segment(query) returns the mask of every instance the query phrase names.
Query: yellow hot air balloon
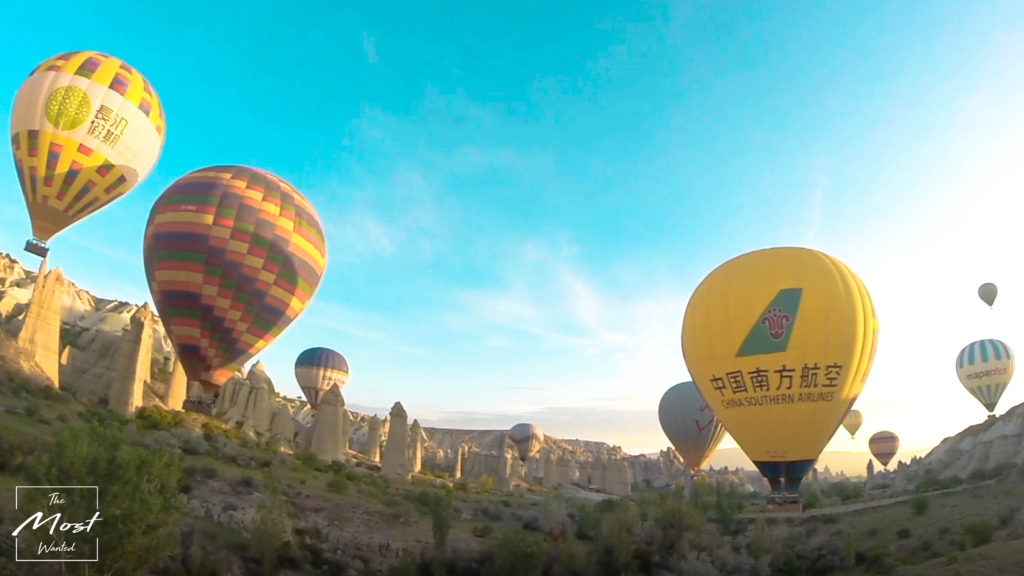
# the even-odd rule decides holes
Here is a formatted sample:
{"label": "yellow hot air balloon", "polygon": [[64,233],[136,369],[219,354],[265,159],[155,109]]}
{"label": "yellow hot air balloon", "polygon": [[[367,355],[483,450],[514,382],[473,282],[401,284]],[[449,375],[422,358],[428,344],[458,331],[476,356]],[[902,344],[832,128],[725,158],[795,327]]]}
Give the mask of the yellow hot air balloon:
{"label": "yellow hot air balloon", "polygon": [[850,409],[847,413],[843,420],[842,425],[850,435],[851,439],[854,438],[857,431],[861,426],[863,422],[863,417],[860,411],[852,409]]}
{"label": "yellow hot air balloon", "polygon": [[803,248],[770,248],[741,255],[716,268],[698,286],[687,305],[682,330],[682,350],[688,370],[717,417],[771,485],[773,493],[797,494],[801,480],[811,469],[863,387],[874,356],[878,327],[872,302],[861,280],[842,262],[822,252]]}
{"label": "yellow hot air balloon", "polygon": [[118,199],[147,177],[157,162],[164,142],[165,128],[163,109],[151,85],[140,73],[121,60],[98,52],[80,51],[59,54],[36,67],[18,90],[13,106],[11,124],[11,141],[15,165],[31,221],[33,239],[25,246],[28,251],[45,258],[48,251],[45,243],[65,229]]}

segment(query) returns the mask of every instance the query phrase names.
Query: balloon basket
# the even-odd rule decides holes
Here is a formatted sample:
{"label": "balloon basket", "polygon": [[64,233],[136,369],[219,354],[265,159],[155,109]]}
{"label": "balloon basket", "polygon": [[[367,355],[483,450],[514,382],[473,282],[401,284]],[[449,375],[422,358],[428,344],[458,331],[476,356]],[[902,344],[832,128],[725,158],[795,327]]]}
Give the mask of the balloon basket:
{"label": "balloon basket", "polygon": [[44,259],[47,257],[49,249],[46,244],[30,238],[26,243],[25,247],[25,251]]}
{"label": "balloon basket", "polygon": [[781,494],[777,493],[768,495],[767,503],[771,511],[776,512],[790,512],[803,513],[803,506],[799,494]]}

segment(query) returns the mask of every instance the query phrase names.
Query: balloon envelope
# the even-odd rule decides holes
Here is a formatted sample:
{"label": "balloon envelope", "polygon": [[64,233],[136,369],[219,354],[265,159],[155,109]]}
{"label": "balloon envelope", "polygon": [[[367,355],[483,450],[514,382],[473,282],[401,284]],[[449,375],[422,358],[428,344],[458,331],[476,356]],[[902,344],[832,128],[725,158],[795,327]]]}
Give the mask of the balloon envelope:
{"label": "balloon envelope", "polygon": [[31,221],[33,237],[43,242],[120,198],[148,176],[159,159],[165,136],[164,114],[160,101],[149,82],[136,70],[121,60],[98,52],[78,51],[57,55],[36,67],[22,85],[15,98],[11,121],[11,142],[16,170]]}
{"label": "balloon envelope", "polygon": [[997,288],[995,284],[991,283],[984,283],[979,287],[978,292],[980,298],[987,304],[992,307],[997,296]]}
{"label": "balloon envelope", "polygon": [[295,362],[295,376],[298,383],[312,409],[316,410],[321,396],[333,386],[337,385],[339,392],[346,385],[349,377],[349,367],[345,358],[339,353],[328,348],[314,347],[301,352]]}
{"label": "balloon envelope", "polygon": [[539,451],[543,443],[544,437],[542,429],[537,425],[526,423],[518,423],[511,428],[508,434],[509,439],[512,441],[516,448],[519,459],[524,462]]}
{"label": "balloon envelope", "polygon": [[851,409],[847,413],[843,420],[842,425],[853,438],[863,422],[863,418],[861,412],[857,410]]}
{"label": "balloon envelope", "polygon": [[975,341],[967,346],[957,355],[956,368],[958,377],[962,384],[990,413],[994,411],[1013,374],[1015,363],[1012,351],[1006,343],[993,339]]}
{"label": "balloon envelope", "polygon": [[698,286],[687,305],[682,332],[682,346],[685,362],[700,392],[727,430],[768,481],[774,492],[798,493],[799,486],[862,389],[873,359],[878,326],[870,297],[860,279],[841,262],[819,251],[801,248],[772,248],[741,255],[716,268]]}
{"label": "balloon envelope", "polygon": [[265,348],[301,314],[314,295],[326,265],[326,244],[319,219],[312,205],[288,183],[265,171],[238,166],[222,166],[199,169],[175,181],[155,202],[146,227],[143,248],[146,274],[155,305],[188,377],[210,388],[218,388],[241,366]]}
{"label": "balloon envelope", "polygon": [[675,384],[666,391],[660,401],[658,411],[660,424],[664,432],[691,472],[695,472],[703,466],[712,455],[725,434],[725,427],[715,415],[692,381]]}
{"label": "balloon envelope", "polygon": [[899,445],[899,440],[895,433],[888,431],[881,431],[874,434],[869,440],[869,448],[873,456],[886,468],[888,464],[898,451]]}

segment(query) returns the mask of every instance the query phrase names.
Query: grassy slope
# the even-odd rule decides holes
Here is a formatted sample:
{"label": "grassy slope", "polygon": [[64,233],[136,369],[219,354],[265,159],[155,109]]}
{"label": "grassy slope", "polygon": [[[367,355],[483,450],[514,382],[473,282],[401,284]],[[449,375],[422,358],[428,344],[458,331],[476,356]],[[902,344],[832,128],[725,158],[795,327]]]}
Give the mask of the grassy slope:
{"label": "grassy slope", "polygon": [[[223,436],[207,454],[183,454],[191,498],[202,501],[238,501],[240,506],[257,501],[271,484],[279,486],[294,525],[307,525],[313,516],[341,526],[343,537],[383,542],[399,555],[419,556],[432,546],[431,522],[412,502],[412,496],[420,490],[437,490],[429,485],[437,479],[418,477],[414,483],[388,481],[372,471],[350,466],[342,474],[324,465],[275,453],[263,445],[227,440],[234,432],[206,416],[187,413],[183,426],[199,430],[205,424]],[[909,500],[876,507],[768,520],[803,527],[809,540],[823,546],[840,542],[862,554],[873,554],[878,573],[919,574],[980,574],[1011,573],[1024,563],[1024,535],[1018,518],[1024,498],[1024,482],[1016,471],[999,480],[950,492],[927,495],[927,511],[916,514]],[[81,421],[91,410],[67,395],[16,382],[0,373],[0,437],[6,445],[39,446],[60,426]],[[455,519],[450,540],[451,549],[465,553],[476,553],[491,545],[502,532],[520,525],[529,517],[538,516],[549,493],[483,494],[455,491]],[[243,557],[247,552],[247,536],[238,530],[194,515],[188,519],[188,527],[200,535],[205,552],[223,549]],[[0,515],[8,522],[12,517],[14,487],[20,480],[16,475],[0,474]],[[967,526],[986,522],[992,530],[992,543],[974,547]],[[355,554],[365,566],[379,561],[372,553]],[[488,524],[494,535],[484,538],[473,536]]]}

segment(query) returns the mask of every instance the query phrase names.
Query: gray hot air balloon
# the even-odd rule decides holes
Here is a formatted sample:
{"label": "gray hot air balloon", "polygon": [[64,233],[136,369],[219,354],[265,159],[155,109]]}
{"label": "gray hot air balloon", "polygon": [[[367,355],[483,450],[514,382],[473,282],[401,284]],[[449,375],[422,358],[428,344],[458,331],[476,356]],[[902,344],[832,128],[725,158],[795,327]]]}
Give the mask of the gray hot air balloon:
{"label": "gray hot air balloon", "polygon": [[531,456],[535,455],[540,449],[543,443],[544,438],[544,434],[541,428],[537,425],[526,423],[518,423],[509,430],[508,437],[516,447],[519,459],[524,463]]}
{"label": "gray hot air balloon", "polygon": [[997,288],[995,284],[991,283],[984,283],[979,287],[978,292],[980,298],[991,307],[992,307],[997,296]]}
{"label": "gray hot air balloon", "polygon": [[659,404],[658,414],[662,429],[678,453],[693,473],[701,468],[714,452],[726,432],[724,426],[711,410],[691,380],[674,385],[665,392]]}

